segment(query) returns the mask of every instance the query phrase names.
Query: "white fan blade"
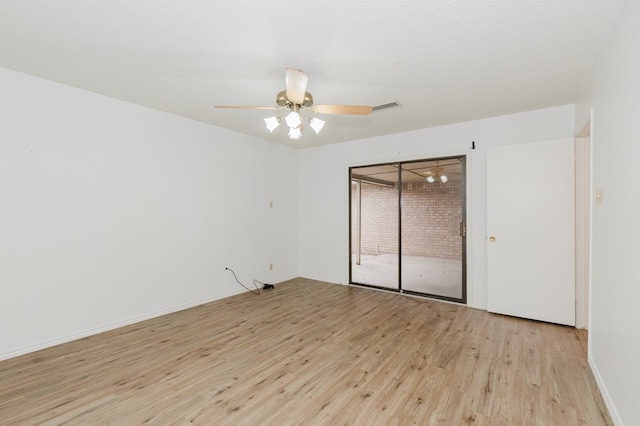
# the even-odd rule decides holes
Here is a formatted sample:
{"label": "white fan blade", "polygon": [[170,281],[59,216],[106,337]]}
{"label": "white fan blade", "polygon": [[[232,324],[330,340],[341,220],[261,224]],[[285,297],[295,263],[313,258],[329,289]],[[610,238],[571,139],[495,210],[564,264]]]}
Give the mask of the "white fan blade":
{"label": "white fan blade", "polygon": [[290,68],[286,68],[285,72],[286,86],[286,94],[288,99],[292,102],[296,104],[302,104],[304,100],[308,79],[307,75],[299,70]]}

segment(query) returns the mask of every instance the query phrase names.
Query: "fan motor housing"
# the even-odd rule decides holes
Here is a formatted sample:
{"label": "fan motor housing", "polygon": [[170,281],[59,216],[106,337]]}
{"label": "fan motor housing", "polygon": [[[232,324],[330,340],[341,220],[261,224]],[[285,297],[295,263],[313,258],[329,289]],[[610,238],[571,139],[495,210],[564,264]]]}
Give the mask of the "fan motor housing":
{"label": "fan motor housing", "polygon": [[[286,89],[277,94],[276,103],[279,107],[284,108],[290,108],[294,103],[289,100],[286,95]],[[299,106],[306,108],[310,108],[313,104],[313,97],[309,92],[305,92],[304,98],[302,104]]]}

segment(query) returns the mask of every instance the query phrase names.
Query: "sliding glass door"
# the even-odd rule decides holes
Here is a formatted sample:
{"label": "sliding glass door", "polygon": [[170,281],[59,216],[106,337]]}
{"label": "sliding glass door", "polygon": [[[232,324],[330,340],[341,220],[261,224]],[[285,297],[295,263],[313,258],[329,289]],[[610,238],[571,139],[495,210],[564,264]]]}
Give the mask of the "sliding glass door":
{"label": "sliding glass door", "polygon": [[465,236],[466,232],[465,218],[464,157],[453,157],[352,168],[350,172],[351,195],[350,212],[351,235],[350,283],[462,302],[466,302]]}

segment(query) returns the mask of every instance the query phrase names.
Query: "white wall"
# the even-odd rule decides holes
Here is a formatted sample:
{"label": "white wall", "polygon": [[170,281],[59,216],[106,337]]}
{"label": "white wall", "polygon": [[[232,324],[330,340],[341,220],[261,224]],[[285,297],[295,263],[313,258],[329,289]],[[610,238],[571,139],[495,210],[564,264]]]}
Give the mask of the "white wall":
{"label": "white wall", "polygon": [[[300,275],[307,277],[337,283],[347,283],[349,254],[348,239],[348,202],[349,192],[348,167],[353,166],[454,155],[467,155],[468,291],[468,305],[486,309],[486,148],[492,146],[572,137],[574,132],[574,105],[564,106],[452,125],[302,150],[300,157]],[[374,119],[384,120],[384,112],[380,112]],[[472,141],[476,141],[476,150],[470,150]]]}
{"label": "white wall", "polygon": [[[245,291],[224,268],[232,267],[246,284],[254,277],[263,281],[278,281],[298,276],[298,150],[0,68],[0,259],[0,360],[134,321]],[[274,262],[274,271],[269,273],[268,264]]]}
{"label": "white wall", "polygon": [[589,119],[589,110],[593,108],[592,136],[593,191],[603,189],[603,204],[592,206],[592,273],[590,323],[589,328],[590,362],[616,424],[640,425],[640,392],[637,387],[640,380],[640,311],[637,306],[640,299],[640,282],[638,265],[640,258],[640,228],[637,223],[640,216],[640,190],[638,186],[638,171],[640,156],[639,122],[640,108],[640,50],[637,45],[640,38],[640,1],[627,1],[621,11],[608,40],[592,73],[583,86],[583,97],[577,108],[576,128],[580,128]]}

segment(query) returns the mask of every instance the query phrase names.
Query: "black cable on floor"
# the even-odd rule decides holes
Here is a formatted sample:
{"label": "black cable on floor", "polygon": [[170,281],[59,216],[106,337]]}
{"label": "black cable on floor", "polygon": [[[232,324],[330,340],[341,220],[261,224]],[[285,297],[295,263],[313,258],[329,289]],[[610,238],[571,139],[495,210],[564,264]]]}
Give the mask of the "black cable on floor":
{"label": "black cable on floor", "polygon": [[263,285],[262,289],[272,289],[274,288],[274,284],[264,283],[255,279],[253,279],[254,285],[256,285],[256,287],[258,287],[256,283],[262,284]]}
{"label": "black cable on floor", "polygon": [[234,276],[234,277],[238,284],[239,284],[246,289],[254,294],[260,295],[260,290],[257,285],[255,278],[253,281],[256,288],[256,290],[253,290],[249,288],[239,281],[235,272],[231,269],[227,267],[225,267],[225,270],[227,270],[231,272]]}

